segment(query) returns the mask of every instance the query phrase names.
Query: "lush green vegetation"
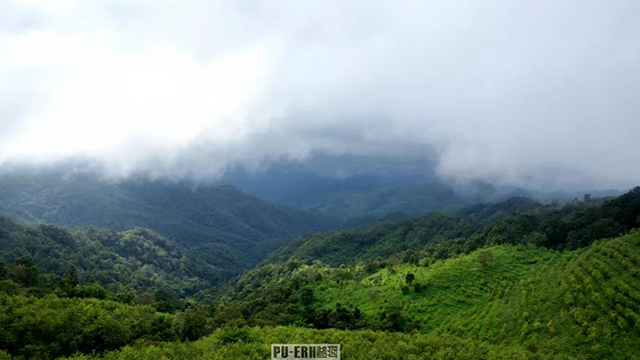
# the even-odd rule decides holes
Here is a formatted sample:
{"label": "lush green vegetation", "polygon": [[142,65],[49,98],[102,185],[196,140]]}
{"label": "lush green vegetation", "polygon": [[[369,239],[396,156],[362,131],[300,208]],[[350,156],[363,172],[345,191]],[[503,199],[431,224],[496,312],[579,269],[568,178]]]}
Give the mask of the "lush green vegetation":
{"label": "lush green vegetation", "polygon": [[484,343],[517,347],[545,357],[558,354],[575,357],[624,359],[630,353],[640,353],[640,273],[637,269],[640,259],[640,232],[635,231],[623,237],[601,241],[583,249],[561,252],[529,245],[498,245],[475,251],[470,254],[443,260],[420,258],[417,263],[404,263],[399,258],[383,264],[371,263],[335,268],[317,261],[309,264],[292,261],[284,264],[270,264],[251,272],[238,281],[219,302],[214,322],[245,326],[284,325],[312,326],[317,328],[366,329],[449,335]]}
{"label": "lush green vegetation", "polygon": [[498,220],[513,215],[530,213],[534,210],[540,208],[541,204],[535,201],[525,197],[512,197],[503,202],[495,203],[479,203],[456,211],[457,214],[466,218],[478,221]]}
{"label": "lush green vegetation", "polygon": [[[483,343],[446,336],[365,331],[317,330],[294,327],[267,327],[261,328],[220,329],[210,336],[193,343],[181,343],[177,342],[148,346],[142,345],[125,347],[122,351],[105,354],[104,359],[150,359],[234,359],[261,360],[270,358],[270,343],[340,343],[342,347],[341,354],[343,359],[353,360],[390,359],[412,359],[467,360],[476,359],[499,360],[526,359],[534,358],[531,353],[521,348]],[[90,356],[80,356],[72,358],[77,360],[94,359]],[[564,359],[560,356],[549,356],[548,359]]]}
{"label": "lush green vegetation", "polygon": [[[536,245],[559,249],[574,249],[586,246],[598,239],[617,236],[640,225],[640,186],[626,194],[610,200],[589,202],[573,202],[565,206],[554,204],[543,206],[531,206],[531,212],[522,212],[532,203],[518,199],[513,199],[487,207],[482,204],[462,213],[472,218],[433,213],[423,217],[381,224],[361,231],[346,231],[312,234],[292,243],[273,256],[273,260],[280,261],[290,258],[304,259],[318,259],[333,265],[349,264],[382,258],[405,251],[408,258],[420,254],[443,258],[469,252],[487,245],[532,243]],[[496,218],[482,223],[472,219]]]}
{"label": "lush green vegetation", "polygon": [[[244,311],[236,309],[235,315],[245,317],[244,322],[220,324],[220,316],[228,316],[232,308],[228,303],[212,312],[219,316],[208,320],[203,314],[201,322],[219,328],[210,335],[192,343],[176,342],[179,332],[168,325],[162,342],[148,334],[139,335],[140,341],[119,351],[105,353],[105,359],[145,359],[166,358],[225,359],[230,358],[263,359],[268,357],[270,343],[341,343],[344,358],[349,359],[605,359],[632,359],[640,353],[639,302],[640,279],[637,268],[640,263],[640,231],[618,238],[599,241],[586,248],[563,252],[525,245],[502,245],[486,248],[460,257],[415,265],[399,262],[362,273],[363,266],[332,268],[317,262],[310,265],[284,265],[279,274],[271,273],[274,278],[264,283],[269,289],[257,288],[254,301],[267,293],[273,295],[288,287],[291,291],[282,299],[269,298],[264,302],[269,306],[295,299],[281,308]],[[321,314],[327,312],[328,323],[305,322],[309,313]],[[334,330],[312,330],[308,326],[322,328],[334,326]],[[273,327],[273,322],[290,323],[284,327]],[[154,314],[168,317],[167,324],[176,324],[170,315]],[[74,359],[90,359],[92,356],[78,356]],[[303,310],[297,315],[295,306]]]}
{"label": "lush green vegetation", "polygon": [[212,321],[207,307],[179,300],[175,295],[159,287],[150,297],[136,296],[126,292],[113,292],[96,283],[84,283],[80,281],[75,267],[70,267],[62,276],[55,274],[41,274],[29,257],[21,257],[9,266],[0,265],[0,348],[9,354],[21,358],[50,359],[79,352],[90,353],[116,349],[132,342],[145,340],[150,342],[165,341],[194,340],[212,331]]}
{"label": "lush green vegetation", "polygon": [[290,258],[322,260],[335,266],[345,263],[352,263],[379,258],[384,258],[405,250],[421,248],[426,245],[470,237],[480,224],[459,217],[446,215],[438,213],[433,213],[423,217],[383,223],[361,231],[346,230],[331,232],[309,234],[285,247],[271,258],[270,261],[280,261]]}
{"label": "lush green vegetation", "polygon": [[558,259],[540,264],[531,268],[527,275],[520,278],[510,288],[496,288],[487,297],[491,299],[487,306],[475,308],[471,311],[456,316],[438,332],[457,335],[494,343],[521,344],[531,350],[550,353],[588,354],[590,358],[611,359],[633,358],[632,354],[640,355],[640,273],[638,269],[640,262],[640,232],[635,231],[623,237],[601,241],[578,251],[563,253]]}
{"label": "lush green vegetation", "polygon": [[267,240],[340,225],[336,222],[320,215],[275,205],[246,194],[229,185],[194,185],[190,183],[163,181],[131,180],[117,183],[102,180],[94,174],[4,174],[0,175],[0,212],[30,223],[47,223],[72,228],[78,226],[90,225],[117,230],[129,230],[136,227],[149,228],[185,246],[213,243],[225,244],[246,264],[250,266],[261,259],[254,253],[261,251],[259,244]]}
{"label": "lush green vegetation", "polygon": [[152,294],[159,289],[168,289],[180,296],[192,295],[200,291],[220,284],[239,273],[243,268],[236,256],[228,248],[218,244],[209,244],[185,250],[178,246],[174,242],[146,229],[138,228],[132,230],[121,232],[90,227],[77,229],[73,232],[52,225],[43,225],[36,227],[27,227],[16,223],[6,218],[0,217],[0,262],[10,264],[22,257],[28,256],[42,272],[63,275],[71,266],[76,269],[80,282],[97,282],[114,291],[143,295]]}
{"label": "lush green vegetation", "polygon": [[195,358],[267,358],[271,343],[341,342],[345,359],[420,359],[549,359],[629,359],[640,351],[640,231],[640,187],[628,193],[615,199],[541,205],[522,199],[476,206],[457,215],[431,214],[424,217],[384,222],[361,231],[348,230],[303,236],[296,241],[264,240],[265,249],[283,247],[254,269],[223,286],[229,278],[243,269],[240,261],[224,244],[214,243],[186,249],[152,231],[143,228],[121,231],[82,227],[71,232],[51,225],[28,227],[0,217],[0,352],[0,358],[104,357],[108,359]]}
{"label": "lush green vegetation", "polygon": [[[172,317],[157,313],[151,306],[134,306],[107,300],[72,298],[60,298],[55,295],[49,295],[42,298],[33,297],[0,295],[0,310],[2,314],[0,321],[2,329],[0,333],[0,346],[15,355],[20,355],[29,358],[44,358],[72,354],[79,351],[88,353],[118,348],[132,341],[143,337],[160,340],[171,340],[170,336],[163,336],[163,330],[171,330]],[[3,286],[10,284],[5,282]]]}

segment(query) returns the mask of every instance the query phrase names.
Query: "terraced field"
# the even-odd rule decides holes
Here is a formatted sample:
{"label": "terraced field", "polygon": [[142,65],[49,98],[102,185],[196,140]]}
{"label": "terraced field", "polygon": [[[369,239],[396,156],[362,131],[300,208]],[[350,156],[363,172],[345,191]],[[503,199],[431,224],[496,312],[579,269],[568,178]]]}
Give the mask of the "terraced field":
{"label": "terraced field", "polygon": [[[439,261],[429,265],[403,265],[384,268],[360,280],[357,275],[338,284],[330,280],[324,281],[313,288],[320,308],[332,308],[338,303],[351,308],[357,308],[366,315],[377,316],[390,307],[398,307],[411,319],[421,325],[419,329],[423,332],[431,331],[448,324],[452,316],[461,312],[467,312],[486,307],[492,300],[501,296],[531,269],[534,264],[544,264],[561,257],[558,253],[539,248],[528,248],[524,246],[496,246],[458,258]],[[407,274],[413,274],[414,278],[410,285],[406,283]],[[487,256],[486,265],[482,263],[479,258]]]}
{"label": "terraced field", "polygon": [[[566,254],[551,262],[534,267],[502,296],[496,297],[484,307],[459,315],[441,331],[494,343],[523,344],[533,351],[589,353],[591,358],[638,358],[640,354],[640,275],[640,233],[636,231],[619,238],[600,241],[587,248]],[[538,344],[545,344],[546,349],[538,349]]]}
{"label": "terraced field", "polygon": [[[633,358],[640,355],[640,257],[640,232],[633,232],[623,237],[599,241],[587,248],[571,252],[560,253],[544,249],[521,246],[502,246],[487,248],[462,257],[439,262],[429,265],[403,265],[382,269],[359,280],[357,276],[338,282],[327,279],[314,286],[318,307],[330,309],[338,302],[350,308],[357,308],[373,319],[390,307],[396,307],[424,333],[452,334],[459,337],[492,343],[524,346],[528,350],[545,354],[562,353],[578,356],[588,354],[588,358]],[[408,286],[406,274],[413,274],[415,278]]]}

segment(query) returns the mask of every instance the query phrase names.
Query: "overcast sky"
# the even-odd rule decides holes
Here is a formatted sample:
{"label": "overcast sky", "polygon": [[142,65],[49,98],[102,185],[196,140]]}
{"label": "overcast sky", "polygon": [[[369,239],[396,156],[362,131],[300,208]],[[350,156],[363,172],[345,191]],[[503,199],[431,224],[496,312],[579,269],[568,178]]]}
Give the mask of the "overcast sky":
{"label": "overcast sky", "polygon": [[627,188],[640,182],[640,1],[539,0],[535,1],[448,0],[438,1],[316,1],[237,1],[133,0],[122,1],[0,0],[0,163],[46,164],[72,158],[87,158],[102,164],[110,174],[123,175],[142,170],[156,176],[218,177],[231,163],[258,169],[274,159],[306,159],[313,153],[358,155],[435,160],[442,179],[483,179],[501,184],[550,189],[591,188]]}

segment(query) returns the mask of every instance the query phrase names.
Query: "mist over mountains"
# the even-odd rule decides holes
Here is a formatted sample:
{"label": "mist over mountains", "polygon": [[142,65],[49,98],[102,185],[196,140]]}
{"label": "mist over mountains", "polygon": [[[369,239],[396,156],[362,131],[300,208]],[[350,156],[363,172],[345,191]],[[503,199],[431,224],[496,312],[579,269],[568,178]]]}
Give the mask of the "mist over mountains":
{"label": "mist over mountains", "polygon": [[[435,211],[454,213],[459,209],[472,204],[503,201],[513,197],[527,197],[542,203],[580,199],[587,193],[594,198],[620,195],[624,191],[604,190],[565,192],[546,192],[494,185],[480,180],[449,184],[439,181],[436,176],[408,172],[400,166],[390,172],[377,172],[365,162],[360,163],[360,174],[352,175],[344,172],[338,176],[330,171],[355,163],[360,159],[328,157],[332,165],[324,169],[303,164],[292,164],[275,166],[265,171],[249,173],[240,169],[229,173],[219,181],[205,183],[188,180],[149,179],[145,176],[133,177],[127,180],[106,178],[99,173],[70,170],[70,165],[60,166],[42,171],[31,168],[15,169],[0,175],[0,211],[33,222],[48,222],[67,226],[94,225],[124,230],[137,226],[149,227],[187,243],[206,242],[212,240],[250,243],[257,240],[282,236],[302,231],[336,227],[339,222],[360,217],[378,218],[397,213],[413,216]],[[273,227],[274,219],[261,219],[263,210],[279,212],[277,216],[287,218],[282,228]],[[223,222],[225,230],[216,229],[213,237],[204,230],[199,234],[199,226]],[[164,222],[175,223],[185,228],[184,232],[171,233],[161,230]],[[153,216],[140,217],[150,211],[158,212]],[[247,225],[244,218],[250,218],[256,223]],[[302,210],[297,212],[286,207]],[[159,221],[158,216],[167,218]]]}
{"label": "mist over mountains", "polygon": [[148,3],[4,1],[0,5],[0,68],[0,93],[5,100],[0,106],[0,164],[29,164],[41,166],[86,157],[110,176],[123,178],[143,172],[155,178],[215,180],[238,165],[254,173],[282,160],[305,163],[317,155],[371,157],[400,162],[432,162],[432,170],[446,182],[480,180],[494,184],[538,190],[628,189],[636,185],[640,175],[634,164],[639,145],[638,68],[640,49],[637,1],[619,1],[605,5],[592,0],[577,7],[548,0],[533,3],[483,4],[468,0],[452,3],[410,1],[399,7],[395,1],[369,1],[278,4],[270,1],[232,3],[170,0],[157,4]]}
{"label": "mist over mountains", "polygon": [[0,360],[237,359],[264,360],[275,343],[319,351],[315,344],[336,344],[345,359],[565,360],[640,359],[640,55],[640,1],[369,0],[128,0],[0,0]]}
{"label": "mist over mountains", "polygon": [[514,196],[527,197],[543,203],[579,199],[588,193],[594,198],[621,195],[627,189],[607,190],[576,189],[572,191],[535,190],[527,188],[495,185],[479,179],[468,179],[464,181],[447,180],[437,175],[436,166],[432,161],[402,161],[373,157],[338,156],[319,155],[304,162],[279,162],[261,171],[249,172],[242,169],[236,169],[225,174],[221,181],[233,185],[246,192],[279,204],[317,212],[342,219],[366,216],[378,217],[394,213],[404,213],[408,215],[421,215],[431,211],[455,212],[459,208],[478,203],[503,201]]}
{"label": "mist over mountains", "polygon": [[191,183],[162,181],[134,180],[116,183],[101,179],[97,175],[88,173],[73,173],[69,174],[35,174],[0,175],[0,212],[28,223],[44,223],[55,224],[71,228],[90,225],[119,230],[128,230],[138,227],[150,228],[187,247],[213,243],[223,244],[238,253],[250,251],[258,244],[271,239],[290,236],[304,232],[337,227],[337,221],[328,217],[272,204],[242,192],[228,185],[195,185]]}

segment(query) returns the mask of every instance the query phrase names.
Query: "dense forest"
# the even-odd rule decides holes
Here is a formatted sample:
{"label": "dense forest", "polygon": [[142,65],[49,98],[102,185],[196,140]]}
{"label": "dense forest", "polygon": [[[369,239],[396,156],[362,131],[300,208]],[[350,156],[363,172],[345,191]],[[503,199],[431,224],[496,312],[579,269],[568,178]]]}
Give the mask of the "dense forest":
{"label": "dense forest", "polygon": [[278,249],[254,268],[237,277],[245,268],[227,246],[215,242],[186,247],[151,230],[139,227],[121,231],[81,226],[72,230],[52,225],[26,225],[0,217],[0,357],[53,359],[58,357],[123,359],[190,358],[268,358],[270,343],[341,342],[345,359],[392,358],[490,359],[537,358],[578,359],[628,359],[640,353],[640,232],[640,187],[620,197],[541,205],[523,198],[465,208],[454,214],[433,213],[417,218],[390,219],[360,230],[345,230],[303,235],[296,239],[265,242]]}
{"label": "dense forest", "polygon": [[431,254],[437,258],[449,257],[462,252],[468,252],[486,245],[532,243],[539,246],[561,249],[574,249],[585,246],[597,239],[616,236],[637,226],[638,220],[640,189],[636,188],[627,194],[610,200],[604,199],[572,202],[566,205],[551,203],[544,206],[523,198],[513,198],[497,204],[480,204],[458,211],[458,215],[431,213],[425,216],[381,223],[360,231],[345,230],[311,234],[289,244],[272,256],[274,260],[281,261],[292,257],[300,259],[319,259],[335,266],[403,254],[410,257],[426,253]]}
{"label": "dense forest", "polygon": [[324,216],[273,204],[242,192],[232,186],[221,184],[198,184],[157,180],[134,179],[117,182],[100,178],[97,174],[87,173],[57,174],[53,173],[30,174],[0,174],[0,213],[24,222],[52,224],[70,228],[89,225],[116,230],[128,230],[139,227],[151,229],[187,247],[211,243],[218,243],[228,247],[250,265],[260,260],[253,256],[262,242],[305,232],[339,227],[339,222]]}
{"label": "dense forest", "polygon": [[20,259],[29,258],[37,265],[41,272],[61,275],[71,267],[76,269],[79,280],[86,282],[97,282],[115,291],[145,293],[168,287],[181,296],[193,295],[197,292],[220,284],[237,274],[243,269],[238,260],[226,247],[214,243],[187,249],[183,249],[171,241],[150,230],[142,228],[121,232],[90,227],[83,227],[71,232],[63,228],[51,225],[41,225],[33,228],[17,224],[9,219],[0,217],[0,260],[6,264],[11,264]]}

